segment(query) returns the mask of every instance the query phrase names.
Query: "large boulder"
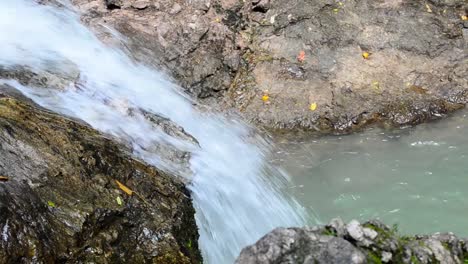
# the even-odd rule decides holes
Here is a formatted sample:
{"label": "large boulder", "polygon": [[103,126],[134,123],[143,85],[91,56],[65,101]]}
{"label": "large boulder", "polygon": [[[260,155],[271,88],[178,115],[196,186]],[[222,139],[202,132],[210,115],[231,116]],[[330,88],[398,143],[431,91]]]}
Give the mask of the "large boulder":
{"label": "large boulder", "polygon": [[[379,123],[398,126],[415,124],[438,118],[463,107],[467,100],[468,79],[466,75],[468,68],[467,46],[468,40],[467,3],[462,0],[439,1],[399,0],[313,0],[247,0],[197,0],[189,1],[167,0],[72,0],[82,15],[82,20],[100,32],[101,38],[125,48],[137,59],[165,71],[189,93],[222,110],[236,109],[252,122],[270,128],[316,130],[322,132],[346,133],[374,123]],[[116,42],[101,26],[110,26],[126,37],[123,43]]]}
{"label": "large boulder", "polygon": [[395,228],[391,228],[378,221],[370,221],[361,225],[358,221],[354,220],[345,225],[341,219],[333,219],[329,225],[311,228],[279,228],[266,235],[253,245],[244,248],[237,259],[236,264],[265,264],[274,263],[279,264],[286,263],[322,264],[333,263],[353,264],[370,263],[398,263],[413,264],[440,263],[451,264],[466,263],[468,259],[468,240],[459,238],[450,233],[419,236],[399,236]]}
{"label": "large boulder", "polygon": [[0,176],[4,179],[0,183],[0,263],[55,263],[59,262],[82,263],[198,263],[202,261],[198,246],[198,231],[189,192],[178,179],[132,158],[127,149],[78,121],[60,116],[42,109],[16,92],[3,85],[0,89]]}
{"label": "large boulder", "polygon": [[[434,119],[464,106],[468,99],[468,52],[468,23],[461,18],[466,15],[467,1],[369,0],[300,0],[288,1],[260,1],[264,7],[259,8],[255,1],[247,1],[242,13],[247,25],[240,33],[247,38],[247,51],[243,56],[248,63],[241,69],[232,91],[236,107],[242,110],[249,120],[275,128],[301,128],[326,132],[345,133],[376,122],[381,122],[393,125],[411,125]],[[265,95],[269,96],[268,100],[260,100]]]}

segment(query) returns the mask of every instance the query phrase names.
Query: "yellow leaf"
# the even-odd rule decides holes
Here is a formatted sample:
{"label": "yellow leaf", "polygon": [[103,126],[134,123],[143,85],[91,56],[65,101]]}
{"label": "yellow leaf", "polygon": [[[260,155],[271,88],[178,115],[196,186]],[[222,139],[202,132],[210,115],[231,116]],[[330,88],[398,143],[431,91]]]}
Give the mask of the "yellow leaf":
{"label": "yellow leaf", "polygon": [[4,176],[0,176],[0,181],[7,181],[10,179],[8,177]]}
{"label": "yellow leaf", "polygon": [[56,204],[55,203],[51,201],[47,201],[48,206],[51,207],[56,207]]}
{"label": "yellow leaf", "polygon": [[116,198],[117,204],[121,206],[123,204],[122,200],[120,196],[119,196]]}
{"label": "yellow leaf", "polygon": [[263,101],[265,102],[269,100],[269,96],[267,95],[263,95],[262,98]]}
{"label": "yellow leaf", "polygon": [[467,21],[468,20],[468,16],[464,15],[462,15],[461,18],[463,21]]}
{"label": "yellow leaf", "polygon": [[365,59],[369,59],[370,53],[366,52],[364,52],[363,54],[362,52],[362,57]]}
{"label": "yellow leaf", "polygon": [[133,191],[117,180],[115,180],[115,181],[120,189],[130,196],[133,194]]}
{"label": "yellow leaf", "polygon": [[372,87],[377,90],[381,89],[380,88],[380,83],[377,81],[373,81],[372,83]]}
{"label": "yellow leaf", "polygon": [[341,6],[343,6],[343,3],[341,2],[337,3]]}
{"label": "yellow leaf", "polygon": [[312,111],[315,111],[317,108],[317,103],[315,102],[309,105],[311,106],[308,108]]}
{"label": "yellow leaf", "polygon": [[337,13],[339,10],[340,9],[337,8],[333,9],[333,12]]}

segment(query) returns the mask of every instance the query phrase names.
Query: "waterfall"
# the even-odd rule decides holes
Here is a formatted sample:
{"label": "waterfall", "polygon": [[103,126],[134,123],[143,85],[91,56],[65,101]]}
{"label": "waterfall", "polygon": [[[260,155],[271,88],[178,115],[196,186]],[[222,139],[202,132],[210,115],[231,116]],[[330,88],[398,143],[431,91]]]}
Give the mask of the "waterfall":
{"label": "waterfall", "polygon": [[[155,69],[131,60],[122,50],[105,45],[88,29],[80,23],[78,14],[69,9],[40,5],[30,0],[1,0],[0,5],[0,68],[9,69],[23,67],[33,72],[49,72],[66,76],[77,74],[77,81],[71,81],[62,89],[27,86],[22,85],[14,80],[6,79],[0,81],[17,89],[40,105],[53,111],[82,120],[96,129],[121,140],[131,146],[135,157],[177,175],[181,174],[178,166],[160,157],[152,146],[156,144],[164,144],[190,153],[190,175],[182,173],[184,177],[189,177],[190,183],[188,187],[191,191],[196,212],[196,219],[200,234],[200,246],[206,263],[232,263],[242,248],[254,242],[273,228],[280,226],[295,226],[304,224],[302,208],[296,201],[283,196],[280,190],[287,182],[287,178],[268,165],[265,158],[268,152],[268,144],[241,121],[205,111],[198,110],[194,102],[182,93],[180,88]],[[199,145],[171,136],[156,128],[138,111],[129,114],[128,109],[140,109],[169,119],[195,138]]]}

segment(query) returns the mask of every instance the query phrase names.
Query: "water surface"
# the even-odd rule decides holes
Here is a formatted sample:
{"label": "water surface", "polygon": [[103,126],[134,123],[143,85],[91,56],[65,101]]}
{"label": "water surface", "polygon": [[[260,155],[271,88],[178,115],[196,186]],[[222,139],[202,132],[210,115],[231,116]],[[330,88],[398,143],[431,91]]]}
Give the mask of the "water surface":
{"label": "water surface", "polygon": [[294,185],[288,190],[312,213],[311,224],[315,223],[315,217],[324,223],[335,217],[340,216],[345,220],[378,218],[391,225],[397,223],[402,232],[414,234],[443,231],[451,231],[464,236],[468,234],[468,112],[461,112],[445,120],[414,127],[389,131],[374,128],[364,132],[346,136],[330,136],[318,138],[278,138],[277,143],[278,150],[273,162],[281,166],[291,175]]}

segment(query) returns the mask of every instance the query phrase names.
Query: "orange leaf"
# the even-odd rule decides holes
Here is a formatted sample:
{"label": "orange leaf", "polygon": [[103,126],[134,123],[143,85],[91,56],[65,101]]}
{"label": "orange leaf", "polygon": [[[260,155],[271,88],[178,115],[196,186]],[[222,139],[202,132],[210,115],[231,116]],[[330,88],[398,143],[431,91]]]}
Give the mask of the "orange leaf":
{"label": "orange leaf", "polygon": [[297,60],[302,63],[303,61],[304,63],[305,57],[305,51],[300,51],[298,57],[297,55]]}
{"label": "orange leaf", "polygon": [[115,181],[120,189],[130,196],[133,194],[133,191],[117,180],[115,180]]}

